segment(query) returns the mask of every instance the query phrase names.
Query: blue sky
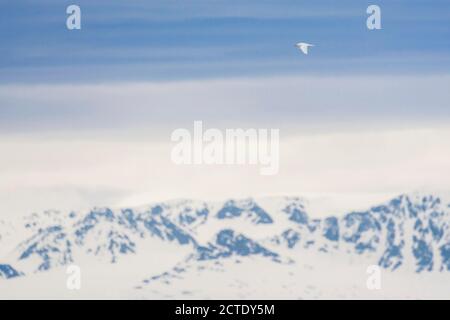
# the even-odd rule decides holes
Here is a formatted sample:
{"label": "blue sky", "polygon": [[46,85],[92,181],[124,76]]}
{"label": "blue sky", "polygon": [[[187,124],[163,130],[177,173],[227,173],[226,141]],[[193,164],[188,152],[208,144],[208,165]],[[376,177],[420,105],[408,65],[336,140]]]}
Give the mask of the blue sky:
{"label": "blue sky", "polygon": [[[449,102],[450,38],[450,4],[449,0],[423,1],[416,0],[404,1],[247,1],[214,0],[202,1],[136,1],[112,0],[107,2],[95,0],[62,1],[50,0],[21,0],[1,3],[0,36],[0,132],[59,130],[111,129],[122,132],[131,128],[145,128],[166,127],[165,136],[175,127],[185,126],[195,120],[202,119],[214,125],[233,126],[270,126],[302,128],[325,128],[378,125],[400,127],[444,125],[450,120]],[[66,27],[66,7],[75,2],[82,10],[82,30],[69,31]],[[381,9],[382,30],[369,31],[366,26],[368,4],[378,4]],[[298,40],[315,44],[308,56],[303,55],[293,46]]]}
{"label": "blue sky", "polygon": [[[81,0],[77,1],[21,0],[1,3],[0,36],[0,83],[39,83],[167,80],[253,76],[321,74],[412,74],[446,73],[450,66],[450,2],[446,0],[426,1],[298,1],[166,1],[117,1]],[[65,26],[66,7],[74,2],[82,8],[82,31],[68,31]],[[382,31],[369,31],[366,27],[366,9],[369,4],[378,4],[382,11]],[[292,46],[300,40],[317,44],[307,61]]]}
{"label": "blue sky", "polygon": [[[369,1],[286,1],[210,0],[206,1],[30,0],[0,1],[0,214],[21,214],[51,207],[72,209],[105,204],[131,205],[138,197],[143,203],[181,197],[202,199],[286,194],[365,193],[391,196],[424,186],[447,189],[450,178],[450,108],[450,0]],[[171,133],[176,128],[192,129],[193,120],[203,120],[205,128],[280,128],[280,174],[269,178],[260,176],[256,169],[244,167],[177,167],[170,161]],[[82,31],[66,30],[66,6],[77,3],[82,9]],[[370,31],[366,28],[366,9],[369,4],[379,4],[382,15],[382,30]],[[315,44],[308,56],[302,55],[293,45],[301,40]]]}

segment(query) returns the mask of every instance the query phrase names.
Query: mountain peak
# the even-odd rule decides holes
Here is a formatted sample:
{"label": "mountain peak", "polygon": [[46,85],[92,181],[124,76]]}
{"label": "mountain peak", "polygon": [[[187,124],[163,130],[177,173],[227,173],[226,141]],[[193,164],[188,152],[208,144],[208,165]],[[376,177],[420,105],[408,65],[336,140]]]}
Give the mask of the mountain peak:
{"label": "mountain peak", "polygon": [[[27,273],[50,270],[55,267],[75,263],[80,255],[110,263],[126,260],[127,256],[149,254],[141,248],[154,243],[156,248],[168,245],[186,248],[200,260],[211,259],[222,259],[234,256],[246,257],[256,255],[278,259],[282,256],[291,257],[304,250],[358,256],[389,270],[405,268],[418,272],[429,271],[450,271],[450,210],[447,204],[435,195],[403,194],[365,210],[353,211],[341,216],[330,215],[323,218],[314,218],[308,211],[307,201],[303,198],[289,197],[258,201],[251,198],[214,203],[187,200],[167,203],[158,203],[139,209],[128,208],[124,209],[96,208],[83,212],[73,212],[65,213],[54,211],[31,215],[23,220],[23,229],[17,229],[14,233],[27,235],[25,239],[21,239],[13,252],[6,261]],[[203,236],[206,231],[211,232],[207,237]],[[10,225],[3,223],[2,228]]]}

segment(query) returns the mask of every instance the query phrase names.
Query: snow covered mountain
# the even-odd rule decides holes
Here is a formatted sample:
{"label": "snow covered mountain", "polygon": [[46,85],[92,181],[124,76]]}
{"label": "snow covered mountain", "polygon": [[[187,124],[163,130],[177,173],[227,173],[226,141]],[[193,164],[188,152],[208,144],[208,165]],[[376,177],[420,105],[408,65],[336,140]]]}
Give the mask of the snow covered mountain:
{"label": "snow covered mountain", "polygon": [[306,248],[314,248],[321,251],[343,251],[351,254],[366,255],[374,258],[374,262],[384,268],[395,270],[400,267],[411,268],[418,272],[435,270],[442,271],[450,271],[449,248],[450,240],[449,223],[450,225],[449,205],[442,203],[439,197],[429,196],[410,196],[402,195],[386,203],[361,212],[352,212],[340,217],[331,216],[321,220],[310,220],[302,204],[289,204],[284,211],[289,215],[289,219],[297,223],[296,227],[288,229],[273,240],[278,243],[293,249],[299,246]]}
{"label": "snow covered mountain", "polygon": [[153,287],[158,288],[141,297],[157,297],[162,284],[170,284],[208,274],[215,270],[232,277],[236,268],[256,268],[255,264],[264,265],[267,270],[297,267],[286,272],[292,276],[301,270],[306,274],[325,259],[327,265],[345,261],[342,265],[353,269],[357,264],[365,267],[376,264],[393,275],[400,270],[412,274],[447,273],[450,269],[450,205],[435,195],[400,195],[391,200],[363,211],[350,212],[341,216],[331,215],[322,219],[312,218],[307,200],[296,197],[231,200],[220,203],[213,203],[185,200],[154,204],[148,207],[116,209],[106,208],[95,208],[86,212],[69,212],[49,211],[39,214],[34,214],[13,222],[0,222],[0,279],[19,279],[22,284],[38,274],[50,274],[70,265],[99,266],[103,273],[110,268],[132,273],[135,265],[140,266],[142,278],[126,285],[139,293]]}

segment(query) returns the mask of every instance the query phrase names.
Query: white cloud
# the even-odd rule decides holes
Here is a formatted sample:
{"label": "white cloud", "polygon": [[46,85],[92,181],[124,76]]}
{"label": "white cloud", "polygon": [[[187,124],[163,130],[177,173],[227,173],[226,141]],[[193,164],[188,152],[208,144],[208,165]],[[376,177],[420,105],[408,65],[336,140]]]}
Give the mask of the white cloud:
{"label": "white cloud", "polygon": [[[0,85],[0,151],[0,215],[16,214],[51,208],[74,209],[96,205],[129,205],[183,197],[205,199],[267,195],[309,195],[320,199],[327,195],[337,195],[338,202],[355,202],[355,194],[364,199],[375,196],[379,198],[420,188],[447,189],[450,178],[450,138],[448,101],[450,101],[449,76],[373,76],[345,77],[296,77],[221,79],[157,83],[111,83],[86,85]],[[237,166],[176,166],[170,162],[170,133],[178,127],[192,129],[193,120],[202,120],[206,127],[229,128],[280,128],[281,141],[280,172],[277,176],[259,176],[259,167]]]}
{"label": "white cloud", "polygon": [[[96,205],[135,205],[175,198],[220,199],[231,197],[278,195],[306,195],[320,198],[330,195],[353,202],[354,207],[356,199],[378,198],[419,189],[447,190],[450,179],[450,129],[436,129],[366,132],[281,135],[280,173],[275,176],[261,176],[257,166],[178,166],[171,163],[170,156],[171,141],[169,137],[157,141],[140,137],[136,139],[95,138],[95,132],[88,138],[53,138],[33,136],[5,137],[0,139],[2,154],[0,161],[0,216],[53,208],[74,209]],[[349,204],[340,203],[341,207]]]}
{"label": "white cloud", "polygon": [[133,128],[158,128],[154,132],[166,128],[190,125],[195,120],[204,120],[215,126],[235,127],[240,125],[277,127],[297,129],[328,128],[335,130],[337,126],[382,128],[419,127],[448,123],[450,116],[448,107],[450,76],[368,76],[251,78],[204,80],[157,83],[112,83],[84,85],[10,85],[0,86],[0,130],[4,132],[30,130],[64,130],[79,132],[85,129],[101,129],[108,128],[118,131],[127,131]]}

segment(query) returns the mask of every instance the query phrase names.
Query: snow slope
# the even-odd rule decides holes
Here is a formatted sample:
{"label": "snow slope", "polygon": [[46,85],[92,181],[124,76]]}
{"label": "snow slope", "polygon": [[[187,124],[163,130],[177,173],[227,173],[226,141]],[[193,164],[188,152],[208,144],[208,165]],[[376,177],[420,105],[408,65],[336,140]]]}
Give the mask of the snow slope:
{"label": "snow slope", "polygon": [[[0,298],[106,298],[110,299],[147,298],[285,298],[289,299],[342,298],[449,298],[450,262],[450,208],[447,200],[436,195],[422,193],[401,195],[378,205],[336,216],[332,215],[319,219],[310,216],[311,202],[304,198],[292,197],[228,200],[221,203],[186,200],[170,201],[137,208],[96,208],[83,212],[67,212],[49,211],[28,216],[18,221],[0,221],[0,279],[1,283]],[[68,290],[66,283],[68,278],[67,267],[73,265],[80,266],[82,285],[81,290]],[[368,268],[374,265],[380,267],[381,290],[371,290],[367,288]]]}

